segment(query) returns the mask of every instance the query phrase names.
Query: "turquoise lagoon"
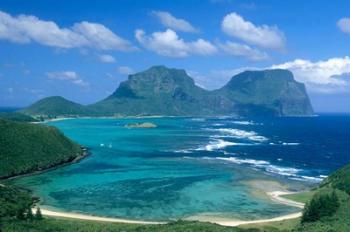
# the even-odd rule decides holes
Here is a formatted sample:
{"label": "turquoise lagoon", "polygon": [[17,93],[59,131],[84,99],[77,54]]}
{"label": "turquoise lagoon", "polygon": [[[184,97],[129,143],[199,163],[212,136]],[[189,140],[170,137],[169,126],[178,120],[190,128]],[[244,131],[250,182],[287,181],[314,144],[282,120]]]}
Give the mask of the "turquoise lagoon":
{"label": "turquoise lagoon", "polygon": [[[155,220],[170,220],[205,214],[218,217],[248,219],[267,218],[298,211],[298,209],[276,203],[258,193],[256,188],[247,183],[253,180],[278,180],[291,188],[298,189],[317,183],[332,170],[323,168],[322,165],[307,165],[305,151],[311,148],[312,134],[308,135],[299,130],[300,134],[289,130],[301,124],[310,125],[309,120],[320,120],[318,119],[296,119],[246,120],[231,118],[205,118],[164,117],[160,118],[96,119],[72,119],[47,123],[57,127],[67,136],[88,148],[91,154],[80,162],[37,175],[29,176],[15,180],[15,184],[32,190],[36,196],[40,196],[45,207],[62,211],[76,212],[94,215],[132,219]],[[158,128],[125,128],[126,124],[135,122],[151,122],[157,124]],[[300,126],[303,130],[308,131],[311,129]]]}

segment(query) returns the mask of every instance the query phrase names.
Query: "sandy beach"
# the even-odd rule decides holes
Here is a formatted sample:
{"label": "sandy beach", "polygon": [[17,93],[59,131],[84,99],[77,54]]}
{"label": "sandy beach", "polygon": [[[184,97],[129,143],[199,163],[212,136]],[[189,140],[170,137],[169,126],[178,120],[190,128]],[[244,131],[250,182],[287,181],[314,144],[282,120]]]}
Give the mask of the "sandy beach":
{"label": "sandy beach", "polygon": [[[296,212],[298,213],[293,213],[268,219],[252,220],[243,220],[229,219],[212,216],[194,216],[185,218],[182,220],[209,222],[225,226],[233,226],[233,227],[241,225],[261,223],[274,222],[297,218],[301,216],[301,212]],[[64,212],[60,212],[41,208],[41,213],[46,216],[67,218],[85,220],[93,221],[110,222],[120,223],[141,224],[164,224],[167,222],[147,221],[137,220],[133,220],[118,218],[114,218],[94,216],[84,214]],[[287,199],[282,197],[284,195],[290,194],[294,192],[275,191],[273,192],[268,192],[267,194],[272,200],[277,202],[283,204],[300,208],[304,208],[304,204]],[[33,208],[33,212],[34,214],[37,208]]]}
{"label": "sandy beach", "polygon": [[[87,214],[72,213],[66,212],[62,212],[54,211],[43,208],[39,209],[41,210],[42,215],[53,217],[58,217],[76,219],[93,221],[110,222],[122,223],[137,224],[165,224],[165,222],[141,221],[143,220],[132,220],[115,218],[103,217],[87,215]],[[36,209],[36,207],[32,209],[33,213],[35,213]]]}

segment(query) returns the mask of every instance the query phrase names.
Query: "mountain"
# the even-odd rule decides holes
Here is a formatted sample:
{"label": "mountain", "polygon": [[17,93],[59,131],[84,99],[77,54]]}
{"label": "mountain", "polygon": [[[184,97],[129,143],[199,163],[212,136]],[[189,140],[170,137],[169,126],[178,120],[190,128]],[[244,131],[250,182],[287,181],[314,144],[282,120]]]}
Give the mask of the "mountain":
{"label": "mountain", "polygon": [[309,115],[313,115],[313,110],[304,85],[295,81],[291,72],[287,70],[277,69],[272,70],[254,71],[245,71],[235,76],[222,88],[216,91],[217,93],[225,96],[230,100],[234,102],[234,107],[233,111],[240,115],[275,115],[282,116],[286,115],[290,116]]}
{"label": "mountain", "polygon": [[28,107],[20,111],[21,112],[26,114],[36,116],[34,115],[56,116],[82,115],[87,114],[86,107],[77,103],[68,100],[62,97],[58,96],[51,96],[53,97],[48,97],[40,100]]}
{"label": "mountain", "polygon": [[91,105],[83,106],[60,97],[52,97],[43,99],[22,111],[27,114],[34,115],[51,115],[55,116],[70,115],[111,116],[161,115],[194,116],[199,115],[203,116],[224,115],[253,116],[299,116],[312,115],[313,111],[307,94],[304,85],[295,81],[291,72],[286,70],[280,70],[246,71],[235,76],[221,89],[209,91],[195,85],[194,81],[184,70],[169,68],[162,66],[154,66],[145,71],[130,75],[127,80],[121,83],[114,93],[103,100]]}
{"label": "mountain", "polygon": [[130,75],[127,81],[122,82],[113,94],[101,101],[89,107],[95,112],[101,112],[109,114],[132,115],[200,115],[213,114],[214,112],[209,106],[207,101],[210,97],[210,92],[201,88],[196,86],[192,78],[188,76],[184,70],[176,69],[170,69],[163,66],[154,66],[147,70],[136,74]]}
{"label": "mountain", "polygon": [[66,137],[56,128],[44,125],[10,121],[0,118],[0,158],[1,162],[0,169],[0,179],[26,173],[42,170],[73,160],[83,154],[81,147]]}

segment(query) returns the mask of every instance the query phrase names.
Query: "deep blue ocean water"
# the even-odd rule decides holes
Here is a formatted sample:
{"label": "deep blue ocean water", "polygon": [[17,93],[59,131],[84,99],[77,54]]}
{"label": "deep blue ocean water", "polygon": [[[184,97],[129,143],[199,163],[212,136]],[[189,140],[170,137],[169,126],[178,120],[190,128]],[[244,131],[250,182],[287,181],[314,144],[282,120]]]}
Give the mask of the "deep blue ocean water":
{"label": "deep blue ocean water", "polygon": [[[67,166],[48,172],[15,180],[16,184],[33,190],[35,194],[41,197],[45,206],[57,209],[98,215],[136,219],[157,220],[177,219],[200,214],[247,219],[274,216],[297,211],[295,208],[281,205],[271,201],[257,193],[256,189],[249,184],[251,180],[276,180],[297,189],[316,184],[331,172],[350,162],[350,115],[323,115],[318,117],[297,118],[241,119],[225,117],[209,118],[166,117],[158,118],[100,119],[73,119],[48,123],[57,127],[70,138],[89,148],[91,155],[77,164]],[[135,122],[151,122],[157,124],[158,128],[125,128],[126,124]]]}

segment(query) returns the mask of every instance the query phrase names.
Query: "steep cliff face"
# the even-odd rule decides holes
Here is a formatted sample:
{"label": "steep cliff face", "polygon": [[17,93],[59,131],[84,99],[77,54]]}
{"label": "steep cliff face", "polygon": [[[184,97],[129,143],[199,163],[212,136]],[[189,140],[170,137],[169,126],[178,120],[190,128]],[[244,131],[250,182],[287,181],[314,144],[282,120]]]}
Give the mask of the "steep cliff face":
{"label": "steep cliff face", "polygon": [[287,70],[276,69],[274,70],[252,71],[245,71],[235,76],[222,88],[216,91],[217,93],[226,97],[230,100],[234,102],[234,106],[232,110],[242,115],[260,115],[265,114],[281,116],[292,116],[313,115],[313,110],[309,98],[306,92],[305,86],[301,83],[295,81],[291,72]]}
{"label": "steep cliff face", "polygon": [[299,116],[312,115],[313,111],[307,94],[304,85],[295,81],[291,72],[283,70],[246,71],[235,76],[221,89],[209,91],[196,86],[193,80],[184,70],[168,68],[164,66],[154,66],[147,70],[129,76],[128,80],[122,82],[112,95],[103,100],[91,105],[83,106],[59,97],[46,98],[36,103],[23,111],[28,114],[63,115],[94,115],[98,116],[113,115],[195,115],[216,115],[269,116]]}

